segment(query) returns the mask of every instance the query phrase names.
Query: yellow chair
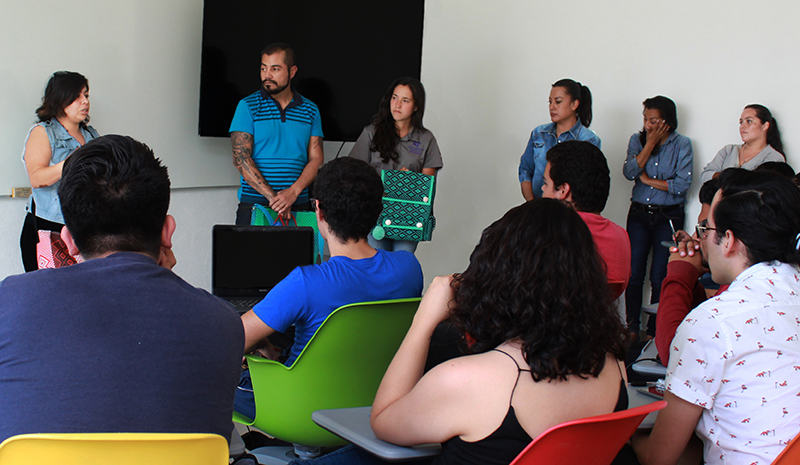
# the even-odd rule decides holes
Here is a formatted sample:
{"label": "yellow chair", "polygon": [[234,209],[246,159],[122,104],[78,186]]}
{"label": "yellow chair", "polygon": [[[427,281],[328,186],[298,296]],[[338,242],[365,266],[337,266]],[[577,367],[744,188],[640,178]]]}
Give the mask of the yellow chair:
{"label": "yellow chair", "polygon": [[0,465],[20,465],[34,463],[49,463],[63,465],[173,465],[177,463],[183,463],[195,465],[225,465],[229,463],[228,444],[226,439],[216,434],[182,433],[61,433],[57,434],[25,434],[11,437],[0,443]]}

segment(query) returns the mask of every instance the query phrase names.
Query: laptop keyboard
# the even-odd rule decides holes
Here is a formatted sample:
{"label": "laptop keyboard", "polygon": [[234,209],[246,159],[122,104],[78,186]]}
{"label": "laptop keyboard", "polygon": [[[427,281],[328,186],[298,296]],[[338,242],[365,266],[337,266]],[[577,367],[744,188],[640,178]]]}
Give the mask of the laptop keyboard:
{"label": "laptop keyboard", "polygon": [[239,313],[243,313],[248,311],[254,307],[261,299],[245,298],[235,298],[233,299],[229,298],[225,300],[227,300]]}

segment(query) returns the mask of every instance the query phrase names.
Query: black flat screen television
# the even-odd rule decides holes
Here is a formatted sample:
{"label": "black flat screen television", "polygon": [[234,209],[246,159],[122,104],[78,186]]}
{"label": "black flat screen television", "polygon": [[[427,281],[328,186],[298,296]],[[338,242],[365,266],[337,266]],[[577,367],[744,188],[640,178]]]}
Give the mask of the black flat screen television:
{"label": "black flat screen television", "polygon": [[199,122],[199,136],[228,137],[228,129],[238,101],[260,88],[260,52],[268,43],[287,42],[295,51],[298,70],[292,84],[297,91],[319,106],[325,140],[354,141],[376,112],[382,95],[394,79],[405,76],[420,77],[424,6],[424,0],[348,0],[339,2],[327,0],[204,0]]}

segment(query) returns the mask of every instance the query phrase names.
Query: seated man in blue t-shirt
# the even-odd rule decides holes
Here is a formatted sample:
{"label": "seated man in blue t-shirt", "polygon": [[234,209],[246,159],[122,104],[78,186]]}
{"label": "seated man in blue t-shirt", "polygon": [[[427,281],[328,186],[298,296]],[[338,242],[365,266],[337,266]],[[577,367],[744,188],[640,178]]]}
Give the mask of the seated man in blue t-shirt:
{"label": "seated man in blue t-shirt", "polygon": [[[414,254],[405,251],[389,252],[375,249],[367,243],[367,236],[376,223],[382,209],[383,184],[378,174],[365,162],[348,157],[332,160],[321,169],[315,181],[313,205],[316,209],[319,230],[329,245],[331,259],[321,264],[296,268],[250,311],[242,316],[245,332],[245,354],[261,346],[267,337],[276,332],[285,332],[290,326],[295,325],[295,340],[285,364],[291,365],[325,319],[337,308],[352,303],[414,297],[420,297],[423,286],[422,270]],[[251,418],[255,418],[255,407],[252,391],[248,391],[249,377],[245,372],[234,406],[236,411]]]}

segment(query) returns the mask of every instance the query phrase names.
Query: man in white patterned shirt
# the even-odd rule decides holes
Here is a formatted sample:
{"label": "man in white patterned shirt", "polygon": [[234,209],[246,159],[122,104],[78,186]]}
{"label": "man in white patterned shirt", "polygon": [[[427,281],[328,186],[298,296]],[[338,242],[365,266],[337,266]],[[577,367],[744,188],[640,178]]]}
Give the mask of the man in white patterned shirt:
{"label": "man in white patterned shirt", "polygon": [[695,308],[681,324],[672,343],[667,377],[666,408],[660,411],[651,435],[639,434],[631,440],[642,465],[677,463],[694,433],[703,441],[703,458],[707,464],[742,464],[768,465],[800,431],[800,285],[800,191],[789,182],[774,175],[731,168],[720,175],[720,190],[714,198],[708,220],[706,253],[714,281],[720,284],[731,283],[727,291]]}

